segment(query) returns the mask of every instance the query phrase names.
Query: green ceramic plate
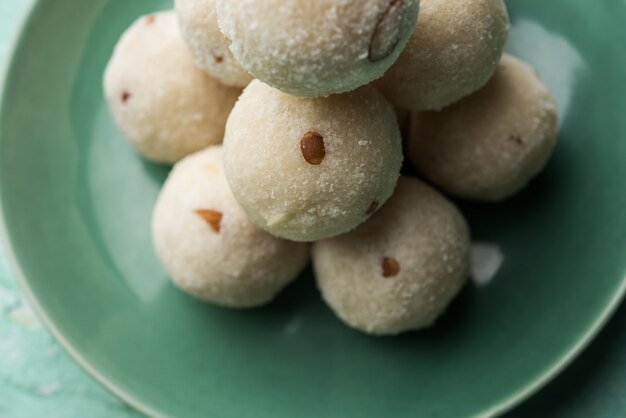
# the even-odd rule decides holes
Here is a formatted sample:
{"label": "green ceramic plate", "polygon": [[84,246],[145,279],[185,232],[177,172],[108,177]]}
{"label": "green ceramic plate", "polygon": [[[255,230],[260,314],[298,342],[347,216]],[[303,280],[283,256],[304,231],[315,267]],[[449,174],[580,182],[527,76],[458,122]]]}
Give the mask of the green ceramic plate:
{"label": "green ceramic plate", "polygon": [[598,331],[620,299],[625,288],[626,200],[626,110],[625,78],[626,2],[517,0],[509,2],[513,25],[509,50],[532,62],[553,90],[561,106],[563,127],[557,154],[542,177],[520,196],[500,206],[464,205],[476,239],[499,243],[507,259],[492,284],[482,287],[469,286],[434,330],[388,339],[369,338],[342,325],[323,304],[308,273],[271,306],[250,312],[227,311],[199,303],[172,288],[151,250],[149,231],[150,210],[168,170],[141,162],[122,141],[102,100],[101,81],[103,69],[119,34],[139,14],[169,5],[151,0],[39,0],[35,6],[17,44],[5,84],[1,115],[0,192],[5,228],[20,278],[40,314],[70,353],[101,382],[137,408],[151,415],[179,417],[373,417],[388,416],[443,417],[487,416],[502,412],[532,393],[566,365]]}

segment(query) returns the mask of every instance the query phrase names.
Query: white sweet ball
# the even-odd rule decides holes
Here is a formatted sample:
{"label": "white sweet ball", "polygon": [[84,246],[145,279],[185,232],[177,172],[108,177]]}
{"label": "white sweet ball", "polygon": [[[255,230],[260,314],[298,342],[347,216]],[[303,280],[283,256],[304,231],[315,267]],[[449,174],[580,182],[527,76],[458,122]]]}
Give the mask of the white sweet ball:
{"label": "white sweet ball", "polygon": [[175,165],[161,192],[154,210],[152,222],[153,241],[158,257],[176,285],[183,290],[203,300],[229,307],[246,308],[267,304],[288,284],[295,279],[309,260],[309,246],[276,238],[258,228],[249,220],[232,195],[223,172],[221,146],[214,146],[186,158]]}
{"label": "white sweet ball", "polygon": [[215,0],[175,0],[175,7],[179,20],[182,36],[199,66],[212,76],[224,84],[230,86],[243,88],[253,79],[239,64],[233,56],[228,46],[228,42],[219,29],[216,13]]}
{"label": "white sweet ball", "polygon": [[406,47],[394,65],[375,84],[394,105],[413,110],[437,110],[445,107],[478,90],[486,84],[497,68],[509,30],[508,14],[503,0],[422,0],[417,26]]}
{"label": "white sweet ball", "polygon": [[173,163],[187,155],[222,141],[226,120],[241,90],[224,86],[196,66],[192,57],[180,36],[175,12],[165,12],[139,18],[123,35],[117,44],[105,72],[104,81],[104,90],[108,105],[118,127],[136,151],[148,159],[164,163]]}
{"label": "white sweet ball", "polygon": [[230,49],[243,68],[261,81],[290,94],[308,97],[319,97],[353,90],[381,76],[395,62],[415,27],[419,6],[418,0],[217,0],[218,22],[225,36],[231,41]]}
{"label": "white sweet ball", "polygon": [[318,286],[324,299],[339,318],[350,326],[367,333],[378,335],[393,335],[430,326],[443,312],[465,283],[468,276],[470,237],[466,222],[456,207],[438,192],[415,178],[402,177],[392,198],[372,218],[355,230],[344,235],[315,243],[313,247],[313,260]]}
{"label": "white sweet ball", "polygon": [[255,223],[274,235],[296,241],[314,241],[343,233],[357,226],[390,197],[396,185],[402,161],[401,137],[393,108],[386,101],[374,88],[367,86],[354,92],[322,98],[310,99],[291,96],[255,80],[244,91],[228,120],[224,141],[226,174],[234,195]]}
{"label": "white sweet ball", "polygon": [[485,87],[476,93],[439,112],[423,112],[414,114],[407,149],[407,156],[420,172],[443,191],[462,198],[483,201],[499,201],[514,195],[526,186],[544,167],[552,154],[556,144],[558,131],[557,113],[555,101],[546,87],[530,66],[511,56],[505,54],[495,75]]}

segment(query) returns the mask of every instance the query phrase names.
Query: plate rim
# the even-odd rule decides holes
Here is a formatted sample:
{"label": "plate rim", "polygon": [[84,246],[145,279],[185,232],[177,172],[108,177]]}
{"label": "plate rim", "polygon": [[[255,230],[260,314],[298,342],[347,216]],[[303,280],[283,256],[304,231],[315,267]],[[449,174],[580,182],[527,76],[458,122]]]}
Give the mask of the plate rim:
{"label": "plate rim", "polygon": [[[29,284],[29,280],[23,271],[13,248],[8,229],[3,197],[0,190],[0,251],[4,251],[7,263],[7,271],[17,283],[23,294],[38,318],[72,360],[82,368],[93,380],[122,401],[144,415],[157,418],[168,417],[139,398],[127,392],[111,380],[105,373],[94,366],[86,359],[50,318],[40,302],[38,297]],[[622,279],[618,289],[602,310],[584,331],[576,343],[569,347],[560,358],[544,370],[528,384],[515,391],[496,404],[478,413],[474,418],[489,418],[499,416],[510,411],[537,393],[561,373],[587,348],[613,316],[626,297],[626,274]],[[9,40],[7,58],[0,71],[0,145],[4,140],[2,121],[8,105],[6,84],[16,71],[16,59],[23,46],[24,40],[37,12],[44,0],[31,0],[18,24],[17,29]]]}

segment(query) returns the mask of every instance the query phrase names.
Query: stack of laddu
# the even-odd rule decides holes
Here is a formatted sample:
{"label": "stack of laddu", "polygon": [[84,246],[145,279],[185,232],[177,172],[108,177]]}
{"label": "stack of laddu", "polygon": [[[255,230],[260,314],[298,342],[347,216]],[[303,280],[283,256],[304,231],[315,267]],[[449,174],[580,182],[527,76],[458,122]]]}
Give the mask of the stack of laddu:
{"label": "stack of laddu", "polygon": [[[156,204],[152,221],[153,241],[158,256],[177,287],[201,299],[226,307],[245,308],[267,304],[312,261],[320,292],[332,310],[347,324],[369,334],[390,335],[428,327],[439,317],[464,284],[468,275],[470,235],[464,216],[442,193],[464,199],[493,202],[513,196],[542,170],[553,151],[558,131],[554,99],[528,64],[502,53],[510,24],[503,0],[177,0],[175,10],[141,17],[122,35],[105,72],[104,89],[114,120],[135,150],[150,161],[175,164]],[[424,180],[400,175],[404,148],[408,160]]]}

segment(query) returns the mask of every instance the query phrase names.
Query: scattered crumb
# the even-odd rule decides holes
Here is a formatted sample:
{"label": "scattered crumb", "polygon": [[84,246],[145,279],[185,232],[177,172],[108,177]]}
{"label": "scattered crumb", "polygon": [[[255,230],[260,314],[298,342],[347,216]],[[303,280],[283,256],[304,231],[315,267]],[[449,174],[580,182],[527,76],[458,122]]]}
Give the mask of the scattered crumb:
{"label": "scattered crumb", "polygon": [[31,309],[28,305],[23,302],[21,302],[14,308],[9,312],[9,316],[15,323],[23,328],[30,329],[34,328],[38,325],[38,321]]}
{"label": "scattered crumb", "polygon": [[289,336],[295,335],[298,331],[300,329],[301,323],[301,317],[299,316],[294,316],[287,324],[284,329],[284,333]]}
{"label": "scattered crumb", "polygon": [[57,393],[61,390],[62,386],[61,385],[58,381],[55,380],[38,386],[36,391],[40,394],[44,396],[51,396]]}
{"label": "scattered crumb", "polygon": [[504,261],[504,255],[500,247],[496,244],[488,243],[476,242],[472,244],[470,255],[470,275],[475,284],[479,286],[485,286],[489,284],[497,274]]}

